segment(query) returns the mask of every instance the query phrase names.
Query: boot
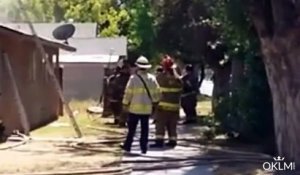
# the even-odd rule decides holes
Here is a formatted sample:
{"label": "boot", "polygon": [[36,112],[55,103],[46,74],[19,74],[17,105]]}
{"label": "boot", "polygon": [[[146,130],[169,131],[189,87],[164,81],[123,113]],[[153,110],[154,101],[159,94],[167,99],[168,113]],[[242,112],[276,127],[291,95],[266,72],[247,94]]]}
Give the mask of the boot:
{"label": "boot", "polygon": [[156,140],[154,144],[150,145],[150,148],[163,148],[164,145],[163,140]]}
{"label": "boot", "polygon": [[119,124],[119,128],[126,128],[126,123],[124,122],[119,122],[118,126]]}
{"label": "boot", "polygon": [[117,125],[119,124],[119,120],[118,119],[114,119],[114,123],[112,124]]}
{"label": "boot", "polygon": [[175,140],[171,140],[165,145],[168,147],[175,148],[177,146],[177,142]]}
{"label": "boot", "polygon": [[131,152],[129,151],[131,150],[124,147],[126,146],[122,145],[119,145],[120,148],[127,153]]}

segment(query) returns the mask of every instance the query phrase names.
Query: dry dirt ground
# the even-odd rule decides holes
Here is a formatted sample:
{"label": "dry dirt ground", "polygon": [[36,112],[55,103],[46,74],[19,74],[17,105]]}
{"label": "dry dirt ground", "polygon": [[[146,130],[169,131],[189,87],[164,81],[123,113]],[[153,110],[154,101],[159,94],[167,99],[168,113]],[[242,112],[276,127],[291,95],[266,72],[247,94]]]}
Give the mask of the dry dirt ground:
{"label": "dry dirt ground", "polygon": [[[19,142],[8,142],[0,145],[0,156],[1,154],[0,163],[0,174],[26,173],[39,172],[69,170],[94,169],[98,168],[104,165],[120,159],[121,154],[117,143],[103,144],[95,143],[83,145],[78,145],[73,142],[55,141],[36,140],[32,140],[22,145],[15,147],[9,149],[1,150],[2,148],[9,147],[18,143]],[[104,136],[102,137],[101,131],[96,131],[100,134],[97,136],[89,136],[83,139],[84,141],[93,142],[100,139],[103,140]],[[58,139],[53,137],[47,137],[47,139]],[[46,138],[45,136],[40,138]],[[62,140],[65,138],[61,138]]]}
{"label": "dry dirt ground", "polygon": [[25,173],[52,171],[70,170],[83,169],[93,169],[101,167],[104,164],[114,161],[118,158],[118,154],[113,152],[119,151],[115,148],[102,148],[102,150],[97,147],[98,151],[83,150],[75,148],[66,143],[56,143],[36,142],[32,142],[12,149],[0,151],[1,156],[0,163],[1,167],[0,170],[0,174]]}
{"label": "dry dirt ground", "polygon": [[[2,149],[16,144],[18,142],[8,142],[0,145],[0,174],[10,174],[17,173],[22,174],[26,173],[52,171],[70,170],[93,169],[101,167],[103,165],[120,159],[120,155],[119,143],[109,144],[96,144],[83,146],[87,149],[79,149],[74,147],[74,144],[58,141],[53,142],[53,139],[70,139],[74,138],[75,134],[73,127],[71,127],[68,116],[59,117],[59,120],[50,124],[31,133],[32,138],[52,139],[52,142],[42,141],[32,141],[20,146],[8,149]],[[86,141],[93,141],[107,139],[107,137],[120,137],[124,131],[123,129],[115,128],[103,124],[113,119],[102,119],[97,116],[88,116],[86,112],[87,107],[93,105],[93,102],[87,101],[89,102],[71,102],[71,106],[76,115],[76,119],[79,126],[84,137],[82,138]],[[100,130],[92,129],[91,127],[101,128]]]}
{"label": "dry dirt ground", "polygon": [[[121,153],[118,147],[119,143],[109,144],[96,144],[85,146],[86,149],[81,149],[75,148],[73,144],[62,142],[31,141],[26,144],[9,149],[3,150],[3,148],[17,143],[10,143],[0,144],[0,174],[11,175],[17,173],[22,174],[36,172],[54,172],[68,170],[94,169],[115,161],[121,159]],[[93,141],[110,137],[123,137],[125,130],[109,127],[102,124],[108,120],[92,120],[86,115],[85,108],[91,103],[73,103],[72,106],[77,112],[76,118],[84,135],[86,140]],[[37,138],[70,138],[74,137],[74,130],[70,125],[67,117],[61,117],[58,121],[51,124],[32,133],[32,137]],[[213,171],[213,174],[218,175],[260,175],[265,174],[260,171],[260,165],[232,164],[228,164],[216,165]],[[206,101],[203,101],[198,109],[202,115],[208,115],[210,112],[210,103]],[[197,136],[200,132],[197,126],[194,129],[190,127],[188,133]],[[235,147],[234,149],[249,150],[245,145]],[[103,128],[101,130],[96,130],[89,127],[90,125]],[[202,146],[208,143],[207,141],[197,143]]]}

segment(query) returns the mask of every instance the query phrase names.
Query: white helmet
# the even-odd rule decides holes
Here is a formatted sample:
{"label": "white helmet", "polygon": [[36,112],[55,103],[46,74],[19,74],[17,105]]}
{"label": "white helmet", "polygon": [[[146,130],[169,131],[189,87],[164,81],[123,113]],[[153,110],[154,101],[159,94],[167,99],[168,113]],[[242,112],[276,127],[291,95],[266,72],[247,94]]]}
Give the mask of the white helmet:
{"label": "white helmet", "polygon": [[147,58],[143,56],[140,56],[137,60],[135,64],[138,68],[146,69],[150,69],[152,66],[149,62]]}

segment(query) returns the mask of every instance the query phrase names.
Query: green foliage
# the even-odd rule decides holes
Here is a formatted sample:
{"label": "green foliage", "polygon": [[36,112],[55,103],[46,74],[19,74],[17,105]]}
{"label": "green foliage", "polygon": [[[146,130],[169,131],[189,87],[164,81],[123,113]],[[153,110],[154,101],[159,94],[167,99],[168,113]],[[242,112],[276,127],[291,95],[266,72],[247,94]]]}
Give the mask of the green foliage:
{"label": "green foliage", "polygon": [[[100,25],[100,30],[99,32],[102,37],[112,37],[119,36],[122,31],[122,26],[126,24],[129,20],[129,16],[127,12],[124,8],[117,6],[115,0],[54,0],[31,0],[29,1],[23,1],[26,10],[32,22],[57,22],[66,21],[71,19],[75,22],[95,22]],[[13,0],[7,13],[11,21],[15,21],[20,22],[25,21],[16,0]]]}
{"label": "green foliage", "polygon": [[211,9],[215,15],[214,15],[213,19],[215,23],[219,23],[220,38],[225,42],[228,48],[228,54],[230,58],[237,58],[243,60],[245,68],[243,78],[240,87],[235,87],[232,91],[232,95],[223,97],[222,100],[217,108],[216,115],[221,122],[224,129],[228,132],[235,132],[239,133],[241,138],[248,140],[255,141],[269,137],[273,134],[272,104],[270,91],[265,70],[260,51],[258,39],[255,30],[253,30],[251,22],[248,17],[247,10],[242,1],[236,0],[230,0],[228,1],[222,0],[215,1],[216,5]]}
{"label": "green foliage", "polygon": [[[25,1],[23,0],[24,7],[31,21],[36,22],[51,22],[55,20],[54,14],[55,0],[35,0]],[[6,8],[6,16],[8,20],[15,22],[24,22],[25,20],[24,16],[23,15],[20,10],[20,7],[17,0],[12,0],[5,6]]]}
{"label": "green foliage", "polygon": [[222,128],[227,132],[234,132],[239,134],[239,138],[243,139],[243,140],[255,142],[260,141],[273,135],[273,117],[272,103],[270,91],[266,77],[264,65],[260,57],[254,57],[252,58],[245,58],[245,64],[246,68],[244,77],[239,87],[238,87],[230,94],[232,95],[224,96],[220,99],[215,115],[216,117],[221,123]]}
{"label": "green foliage", "polygon": [[132,52],[136,52],[137,55],[144,55],[150,59],[155,57],[156,55],[156,49],[154,45],[155,37],[156,37],[155,33],[154,18],[151,6],[149,1],[147,0],[135,0],[133,1],[129,1],[126,6],[128,10],[130,15],[130,19],[127,36],[128,36],[129,50]]}
{"label": "green foliage", "polygon": [[255,32],[252,27],[250,20],[247,15],[247,10],[245,6],[242,1],[238,0],[231,0],[227,1],[223,0],[215,0],[216,5],[212,7],[211,10],[213,14],[212,20],[214,24],[219,24],[218,28],[220,36],[220,39],[224,41],[229,49],[229,54],[232,56],[236,56],[246,54],[255,54],[259,51],[257,39],[258,39]]}
{"label": "green foliage", "polygon": [[100,36],[105,37],[110,37],[119,36],[121,32],[122,26],[125,23],[130,19],[127,12],[125,9],[114,6],[115,2],[112,0],[67,0],[60,3],[61,8],[65,9],[65,13],[64,18],[67,19],[72,19],[76,22],[97,22],[100,26]]}
{"label": "green foliage", "polygon": [[[244,117],[241,119],[242,126],[241,131],[245,133],[243,135],[249,134],[248,138],[252,139],[259,138],[267,138],[272,134],[273,126],[272,113],[273,115],[271,95],[269,87],[266,76],[264,65],[260,57],[255,57],[253,58],[249,58],[245,60],[245,64],[247,68],[245,74],[244,80],[241,87],[238,90],[238,94],[235,100],[239,102],[235,103],[233,101],[233,105],[238,105],[234,111]],[[248,132],[243,131],[243,128],[247,128]]]}
{"label": "green foliage", "polygon": [[194,0],[194,1],[175,0],[173,1],[164,1],[159,5],[158,9],[159,13],[157,18],[158,38],[156,44],[158,45],[161,52],[166,52],[174,55],[178,58],[185,62],[192,62],[197,63],[201,62],[204,55],[204,50],[206,46],[206,42],[213,37],[210,28],[204,21],[209,15],[204,7],[203,1],[197,0],[199,1]]}

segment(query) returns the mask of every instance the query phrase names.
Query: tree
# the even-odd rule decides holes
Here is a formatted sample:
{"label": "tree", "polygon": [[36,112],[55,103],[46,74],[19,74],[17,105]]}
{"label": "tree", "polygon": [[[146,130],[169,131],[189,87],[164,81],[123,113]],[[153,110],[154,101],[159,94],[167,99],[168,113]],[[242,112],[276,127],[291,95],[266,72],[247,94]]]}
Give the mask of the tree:
{"label": "tree", "polygon": [[161,52],[166,52],[174,55],[179,58],[184,62],[189,63],[199,63],[203,62],[203,57],[206,46],[207,41],[212,40],[215,36],[212,32],[211,28],[204,19],[208,19],[209,15],[202,1],[186,0],[166,0],[159,3],[157,8],[158,14],[156,14],[157,18],[157,40],[156,44],[157,44]]}
{"label": "tree", "polygon": [[[31,21],[36,22],[51,22],[55,20],[54,11],[55,6],[56,2],[55,0],[31,0],[29,1],[23,1],[24,7],[26,10],[28,14]],[[10,2],[9,0],[9,5],[6,5],[6,15],[9,20],[9,21],[16,22],[22,22],[26,21],[22,13],[20,13],[20,8],[18,3],[17,0],[11,0]]]}
{"label": "tree", "polygon": [[274,119],[276,138],[279,155],[284,157],[289,160],[295,161],[297,165],[300,165],[300,135],[298,134],[300,131],[300,120],[299,116],[300,112],[300,92],[299,94],[300,85],[299,81],[300,73],[298,69],[300,65],[299,40],[300,33],[299,30],[299,17],[300,4],[298,1],[288,0],[248,0],[248,5],[251,18],[258,33],[262,52],[264,55],[264,61],[267,72],[268,80],[272,92],[274,115]]}
{"label": "tree", "polygon": [[105,37],[112,37],[119,36],[122,31],[122,26],[128,22],[129,18],[127,11],[122,7],[118,5],[116,0],[65,0],[67,1],[62,1],[60,6],[64,9],[65,13],[64,18],[67,19],[72,19],[76,22],[95,22],[99,25],[100,31],[100,36]]}
{"label": "tree", "polygon": [[[99,29],[100,36],[106,37],[107,36],[113,37],[118,36],[122,33],[122,27],[128,22],[129,18],[127,11],[123,8],[119,6],[116,0],[64,0],[66,1],[58,0],[30,0],[23,3],[27,11],[32,22],[58,22],[67,21],[72,18],[74,22],[96,22],[100,26]],[[9,16],[10,21],[17,22],[21,22],[25,21],[21,13],[19,13],[20,9],[17,3],[17,0],[12,0],[9,7],[10,7],[7,12],[7,16]]]}
{"label": "tree", "polygon": [[[257,34],[247,12],[247,7],[242,4],[243,2],[239,0],[232,0],[228,1],[222,0],[216,0],[214,1],[206,1],[205,5],[210,12],[211,16],[208,20],[211,26],[215,29],[218,34],[217,41],[210,41],[212,48],[208,46],[206,60],[213,69],[215,74],[214,83],[213,104],[215,115],[219,120],[223,129],[227,132],[233,132],[238,133],[238,138],[247,141],[262,143],[266,146],[268,153],[274,153],[274,143],[272,139],[274,134],[272,107],[272,102],[264,66],[262,63],[262,55],[259,48],[259,42]],[[222,62],[226,64],[218,64]]]}
{"label": "tree", "polygon": [[133,59],[134,59],[139,55],[143,55],[149,58],[150,59],[154,58],[156,55],[156,48],[154,44],[156,37],[156,32],[154,24],[154,15],[152,9],[151,3],[147,0],[128,0],[130,1],[125,1],[123,2],[126,8],[129,13],[130,17],[129,24],[128,22],[127,34],[129,45],[129,53],[135,55]]}

